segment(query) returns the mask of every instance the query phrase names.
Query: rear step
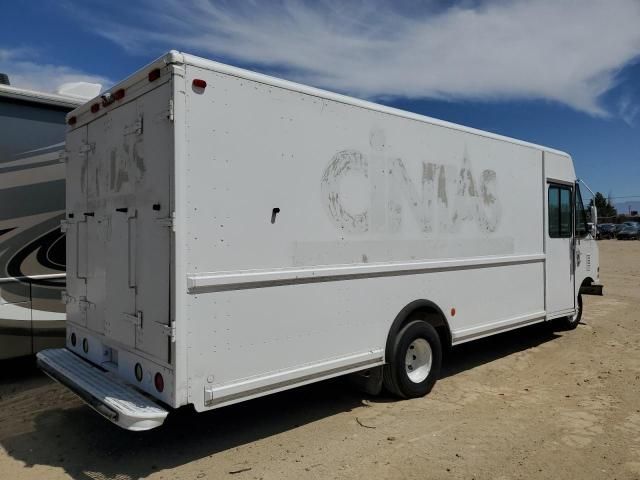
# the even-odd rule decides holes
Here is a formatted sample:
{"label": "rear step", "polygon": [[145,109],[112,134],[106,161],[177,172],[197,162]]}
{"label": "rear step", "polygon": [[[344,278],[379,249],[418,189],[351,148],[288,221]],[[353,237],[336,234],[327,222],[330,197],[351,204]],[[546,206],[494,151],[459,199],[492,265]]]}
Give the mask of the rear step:
{"label": "rear step", "polygon": [[49,376],[67,387],[80,397],[95,410],[106,418],[119,426],[128,430],[137,431],[147,430],[160,426],[166,418],[168,411],[109,373],[97,368],[65,348],[44,350],[38,353],[37,358],[38,366]]}

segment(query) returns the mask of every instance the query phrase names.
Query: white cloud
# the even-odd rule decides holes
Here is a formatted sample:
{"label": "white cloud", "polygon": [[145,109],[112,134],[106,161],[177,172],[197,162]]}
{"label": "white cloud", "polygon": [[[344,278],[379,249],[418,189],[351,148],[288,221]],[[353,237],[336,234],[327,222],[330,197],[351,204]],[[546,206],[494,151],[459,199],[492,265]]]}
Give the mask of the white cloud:
{"label": "white cloud", "polygon": [[599,102],[601,95],[615,86],[617,72],[640,54],[640,2],[636,0],[488,0],[484,2],[465,1],[458,7],[443,8],[435,1],[419,3],[428,11],[416,12],[417,2],[401,3],[344,2],[327,0],[310,3],[287,1],[214,2],[207,0],[146,0],[138,10],[109,21],[101,16],[98,32],[132,52],[176,48],[254,65],[270,71],[283,71],[288,78],[365,97],[395,96],[417,98],[484,99],[544,99],[560,102],[594,115],[608,114]]}
{"label": "white cloud", "polygon": [[634,126],[636,118],[640,115],[640,105],[634,102],[633,101],[631,95],[626,94],[621,96],[618,102],[618,110],[620,118],[626,123],[630,126]]}
{"label": "white cloud", "polygon": [[59,86],[65,83],[80,82],[99,83],[105,86],[112,84],[111,80],[102,76],[89,74],[77,69],[66,66],[40,62],[37,54],[33,50],[20,48],[21,49],[0,49],[0,71],[9,75],[11,86],[39,91],[55,93]]}

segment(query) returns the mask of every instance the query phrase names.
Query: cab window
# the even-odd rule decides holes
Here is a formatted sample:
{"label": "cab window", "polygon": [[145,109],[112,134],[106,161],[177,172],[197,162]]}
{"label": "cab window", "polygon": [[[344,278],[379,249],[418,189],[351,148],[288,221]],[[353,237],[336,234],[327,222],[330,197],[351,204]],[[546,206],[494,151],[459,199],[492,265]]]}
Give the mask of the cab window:
{"label": "cab window", "polygon": [[572,234],[572,187],[556,185],[549,185],[548,192],[548,230],[550,238],[570,238]]}

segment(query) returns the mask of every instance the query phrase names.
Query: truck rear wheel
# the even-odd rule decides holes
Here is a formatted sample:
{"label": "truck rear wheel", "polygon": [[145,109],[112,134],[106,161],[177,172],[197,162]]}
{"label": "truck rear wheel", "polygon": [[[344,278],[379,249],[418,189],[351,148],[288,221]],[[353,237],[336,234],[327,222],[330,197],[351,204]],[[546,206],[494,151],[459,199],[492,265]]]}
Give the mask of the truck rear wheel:
{"label": "truck rear wheel", "polygon": [[411,398],[422,397],[431,391],[439,376],[442,358],[442,348],[439,336],[434,327],[422,320],[413,320],[406,324],[397,334],[391,351],[384,369],[383,379],[385,388],[391,393],[402,398]]}

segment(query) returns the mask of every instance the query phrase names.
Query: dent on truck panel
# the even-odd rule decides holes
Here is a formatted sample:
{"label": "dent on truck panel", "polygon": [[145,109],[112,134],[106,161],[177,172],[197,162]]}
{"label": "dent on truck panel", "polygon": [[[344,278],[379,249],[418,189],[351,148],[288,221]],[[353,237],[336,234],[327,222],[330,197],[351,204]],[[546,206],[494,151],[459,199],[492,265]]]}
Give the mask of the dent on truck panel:
{"label": "dent on truck panel", "polygon": [[[375,152],[369,156],[357,150],[344,150],[335,154],[322,174],[321,191],[325,207],[331,221],[340,229],[350,233],[362,233],[369,232],[392,233],[400,231],[403,227],[402,223],[407,216],[402,213],[406,207],[422,233],[436,232],[457,233],[464,224],[474,223],[480,232],[488,233],[495,232],[499,225],[502,212],[499,196],[496,171],[491,170],[475,171],[470,158],[466,150],[459,165],[421,162],[421,176],[416,179],[411,177],[402,158],[390,156]],[[345,198],[361,198],[365,206],[361,211],[356,211]],[[359,182],[349,181],[350,190],[344,187],[345,180],[351,176],[359,177]],[[375,147],[382,148],[378,134]],[[384,173],[379,175],[380,166]]]}

